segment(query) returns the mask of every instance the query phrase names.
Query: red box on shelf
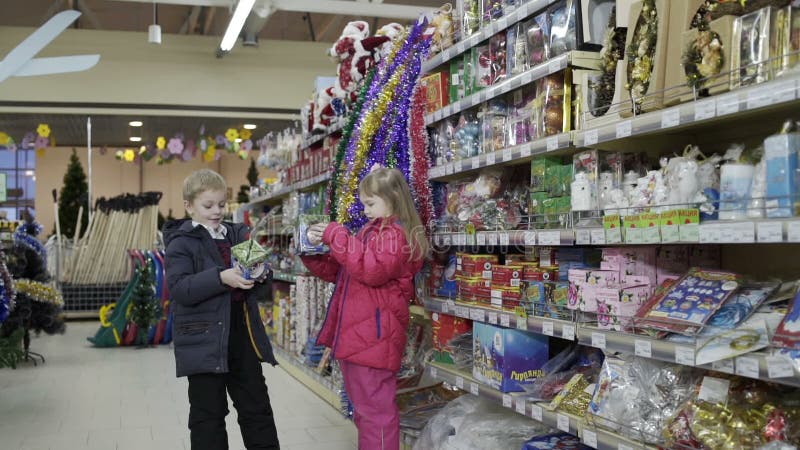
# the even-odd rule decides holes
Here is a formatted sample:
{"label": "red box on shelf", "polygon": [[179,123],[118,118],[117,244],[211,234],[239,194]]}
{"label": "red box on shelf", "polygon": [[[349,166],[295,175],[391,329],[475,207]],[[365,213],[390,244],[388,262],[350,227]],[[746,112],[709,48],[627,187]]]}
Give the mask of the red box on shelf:
{"label": "red box on shelf", "polygon": [[527,281],[558,281],[559,268],[555,266],[549,267],[524,267],[523,279]]}
{"label": "red box on shelf", "polygon": [[521,280],[523,275],[523,265],[492,265],[492,286],[504,286],[513,287],[519,289]]}
{"label": "red box on shelf", "polygon": [[470,320],[443,314],[433,314],[432,319],[433,343],[433,357],[435,361],[452,364],[454,362],[449,344],[453,339],[466,333],[472,332],[472,323]]}
{"label": "red box on shelf", "polygon": [[457,267],[457,274],[466,277],[479,277],[487,279],[491,279],[492,275],[491,276],[492,265],[498,263],[498,259],[497,255],[468,254],[464,253],[457,253],[456,257]]}
{"label": "red box on shelf", "polygon": [[426,113],[430,114],[435,111],[441,109],[449,103],[449,73],[445,71],[442,72],[434,73],[422,78],[420,82],[425,92],[426,103],[425,105]]}

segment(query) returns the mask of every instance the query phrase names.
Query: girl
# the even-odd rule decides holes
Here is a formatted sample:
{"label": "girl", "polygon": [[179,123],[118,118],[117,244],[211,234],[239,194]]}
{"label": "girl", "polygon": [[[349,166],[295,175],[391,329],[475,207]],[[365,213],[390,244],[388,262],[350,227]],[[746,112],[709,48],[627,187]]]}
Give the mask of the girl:
{"label": "girl", "polygon": [[323,326],[317,339],[318,344],[332,348],[333,357],[338,359],[343,373],[345,388],[354,407],[354,419],[359,435],[359,450],[399,450],[399,414],[396,402],[396,376],[404,352],[409,315],[408,305],[413,296],[413,280],[429,251],[429,246],[407,184],[401,172],[395,169],[378,168],[364,178],[359,187],[365,214],[370,221],[356,236],[352,236],[341,224],[335,223],[312,225],[307,232],[312,244],[326,243],[331,249],[328,255],[302,257],[304,263],[313,274],[336,285]]}

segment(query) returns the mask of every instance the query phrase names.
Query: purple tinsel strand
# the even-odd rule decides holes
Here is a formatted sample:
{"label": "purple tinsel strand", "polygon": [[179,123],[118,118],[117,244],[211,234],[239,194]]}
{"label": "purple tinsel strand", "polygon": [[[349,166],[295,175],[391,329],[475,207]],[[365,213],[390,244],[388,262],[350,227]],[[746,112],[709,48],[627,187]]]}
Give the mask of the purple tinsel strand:
{"label": "purple tinsel strand", "polygon": [[[398,62],[408,64],[404,72],[387,110],[392,112],[382,122],[371,147],[372,151],[368,157],[367,162],[359,175],[359,181],[368,174],[375,163],[385,166],[388,159],[389,151],[393,149],[398,168],[404,175],[407,181],[411,184],[408,119],[418,76],[421,70],[421,64],[422,58],[415,56],[426,53],[428,40],[423,39],[412,44],[406,61],[395,58]],[[363,226],[367,220],[363,213],[363,206],[360,201],[359,195],[356,191],[354,195],[355,201],[348,209],[349,221],[345,223],[348,228],[355,231]]]}

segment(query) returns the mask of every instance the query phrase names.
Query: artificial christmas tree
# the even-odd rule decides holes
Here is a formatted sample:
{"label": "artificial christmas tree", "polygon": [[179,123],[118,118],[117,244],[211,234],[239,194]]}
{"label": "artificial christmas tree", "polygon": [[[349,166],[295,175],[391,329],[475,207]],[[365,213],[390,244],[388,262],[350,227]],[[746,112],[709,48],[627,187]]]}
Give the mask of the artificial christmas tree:
{"label": "artificial christmas tree", "polygon": [[246,177],[249,185],[241,185],[240,190],[237,195],[237,203],[246,203],[250,200],[249,196],[250,188],[258,185],[258,180],[259,174],[254,160],[251,157],[249,169]]}
{"label": "artificial christmas tree", "polygon": [[132,297],[132,304],[130,312],[129,323],[136,326],[136,343],[141,347],[146,347],[148,342],[148,335],[150,327],[156,324],[160,318],[161,314],[159,302],[155,297],[155,287],[153,277],[153,273],[149,263],[145,263],[137,267],[138,277],[138,282],[134,289]]}
{"label": "artificial christmas tree", "polygon": [[81,230],[86,230],[88,223],[88,188],[86,175],[74,148],[63,181],[63,185],[59,194],[58,201],[58,217],[60,224],[62,235],[70,238],[74,236],[76,223],[78,218],[78,214],[82,206]]}

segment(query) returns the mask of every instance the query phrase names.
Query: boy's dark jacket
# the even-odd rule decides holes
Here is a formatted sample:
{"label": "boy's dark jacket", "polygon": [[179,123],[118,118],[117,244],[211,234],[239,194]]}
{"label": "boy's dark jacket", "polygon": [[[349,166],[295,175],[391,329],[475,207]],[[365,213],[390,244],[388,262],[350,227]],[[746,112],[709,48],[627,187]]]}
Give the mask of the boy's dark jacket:
{"label": "boy's dark jacket", "polygon": [[[210,235],[202,226],[193,227],[190,218],[167,222],[162,229],[166,249],[165,267],[168,287],[174,307],[174,346],[177,377],[206,373],[228,373],[228,345],[231,302],[230,288],[220,282],[219,272],[226,268],[217,248]],[[260,361],[277,364],[260,318],[257,301],[267,299],[271,294],[271,281],[257,284],[247,292],[246,300],[243,304],[251,341]],[[249,231],[245,225],[223,222],[229,239],[234,245],[247,240]]]}

